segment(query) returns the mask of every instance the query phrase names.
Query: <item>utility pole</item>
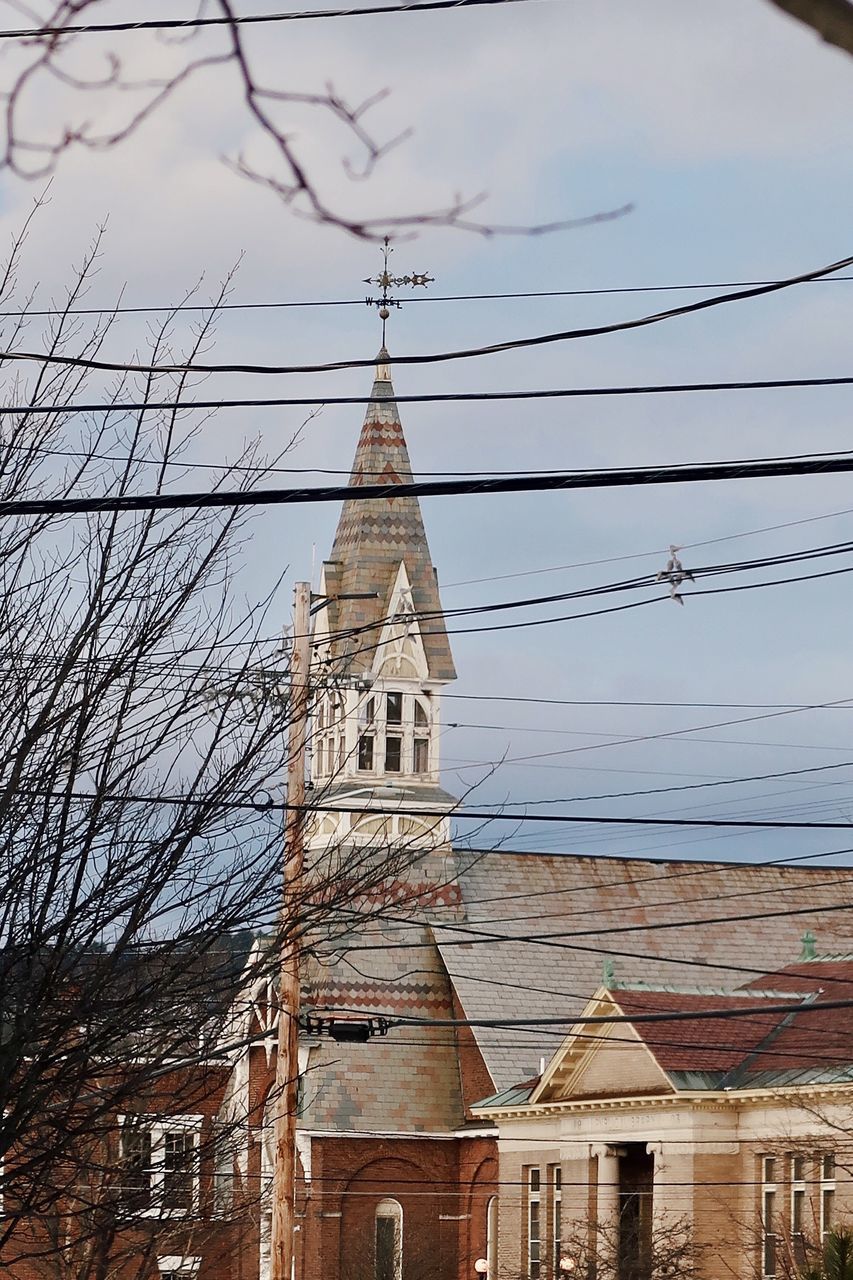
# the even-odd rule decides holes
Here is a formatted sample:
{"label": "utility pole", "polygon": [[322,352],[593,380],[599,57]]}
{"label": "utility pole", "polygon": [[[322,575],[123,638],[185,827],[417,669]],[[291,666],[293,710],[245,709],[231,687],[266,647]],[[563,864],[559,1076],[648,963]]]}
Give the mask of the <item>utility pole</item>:
{"label": "utility pole", "polygon": [[294,593],[293,639],[290,673],[290,713],[282,899],[280,923],[282,942],[278,993],[278,1041],[275,1086],[276,1108],[275,1113],[270,1280],[292,1280],[293,1270],[296,1169],[296,1128],[298,1097],[298,1026],[300,1005],[299,928],[294,913],[301,899],[304,853],[305,758],[309,704],[309,688],[311,588],[307,582],[296,583]]}

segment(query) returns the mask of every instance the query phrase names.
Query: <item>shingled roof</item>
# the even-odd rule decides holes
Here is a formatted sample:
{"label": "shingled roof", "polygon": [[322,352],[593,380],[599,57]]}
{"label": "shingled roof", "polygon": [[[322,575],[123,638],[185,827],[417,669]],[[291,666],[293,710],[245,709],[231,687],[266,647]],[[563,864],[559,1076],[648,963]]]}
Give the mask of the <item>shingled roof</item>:
{"label": "shingled roof", "polygon": [[[456,674],[441,609],[438,587],[418,499],[410,496],[388,497],[344,501],[330,559],[324,566],[325,590],[329,596],[357,595],[374,597],[333,602],[328,607],[324,629],[334,632],[370,628],[388,616],[393,588],[402,561],[411,586],[413,612],[428,615],[421,631],[431,680],[452,681]],[[350,475],[350,487],[379,483],[392,486],[413,481],[411,464],[392,385],[388,353],[384,346],[378,354],[375,380]],[[335,641],[331,655],[356,671],[371,668],[375,652],[370,645],[364,646],[362,635]]]}
{"label": "shingled roof", "polygon": [[[759,976],[759,985],[795,990],[793,969],[808,974],[820,966],[797,963],[803,930],[814,930],[823,949],[846,953],[853,950],[853,910],[839,910],[850,898],[850,868],[768,866],[706,861],[686,862],[562,855],[523,855],[500,850],[475,859],[467,852],[459,873],[467,933],[456,932],[451,925],[435,926],[437,943],[465,1016],[474,1019],[578,1015],[603,979],[603,964],[612,959],[616,985],[643,982],[650,986],[710,985],[731,990]],[[534,1033],[476,1027],[475,1036],[496,1089],[505,1089],[536,1074],[541,1058],[550,1059],[565,1032],[557,1028]],[[822,985],[830,987],[835,973],[827,967]],[[767,973],[778,968],[771,984]]]}

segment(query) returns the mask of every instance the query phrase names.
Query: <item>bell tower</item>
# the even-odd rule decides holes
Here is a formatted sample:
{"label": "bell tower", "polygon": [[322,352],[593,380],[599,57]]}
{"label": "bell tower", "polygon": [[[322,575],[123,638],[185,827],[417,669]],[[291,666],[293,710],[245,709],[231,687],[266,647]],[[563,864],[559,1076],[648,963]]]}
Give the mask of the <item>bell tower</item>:
{"label": "bell tower", "polygon": [[[330,556],[323,566],[313,638],[312,687],[316,690],[311,738],[314,798],[323,806],[307,842],[315,850],[343,843],[370,844],[401,840],[425,852],[449,843],[449,819],[445,816],[457,802],[440,787],[441,691],[456,675],[419,501],[409,494],[361,500],[355,494],[344,502]],[[383,345],[378,355],[372,392],[348,481],[354,492],[363,484],[401,485],[412,481],[412,469],[392,384],[388,352]]]}

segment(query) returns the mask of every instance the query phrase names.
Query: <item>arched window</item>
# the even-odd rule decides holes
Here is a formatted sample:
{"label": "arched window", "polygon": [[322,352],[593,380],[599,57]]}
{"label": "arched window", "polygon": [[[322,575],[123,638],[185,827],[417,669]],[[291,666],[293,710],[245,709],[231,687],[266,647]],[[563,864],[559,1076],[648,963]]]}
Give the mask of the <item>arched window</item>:
{"label": "arched window", "polygon": [[402,1280],[402,1247],[403,1213],[402,1206],[394,1199],[384,1199],[377,1205],[375,1216],[375,1280]]}
{"label": "arched window", "polygon": [[488,1265],[487,1280],[496,1280],[497,1276],[498,1248],[498,1196],[491,1196],[487,1203],[487,1224],[486,1257]]}

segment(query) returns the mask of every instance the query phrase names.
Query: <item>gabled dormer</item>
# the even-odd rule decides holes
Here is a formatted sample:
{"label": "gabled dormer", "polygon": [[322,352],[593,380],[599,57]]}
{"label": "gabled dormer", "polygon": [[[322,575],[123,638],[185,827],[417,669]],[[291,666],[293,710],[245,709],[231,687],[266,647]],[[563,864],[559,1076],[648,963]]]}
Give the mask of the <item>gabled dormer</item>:
{"label": "gabled dormer", "polygon": [[[323,566],[314,634],[313,685],[316,691],[312,731],[312,781],[342,814],[323,817],[308,840],[314,844],[355,836],[363,839],[401,835],[417,839],[421,827],[430,845],[447,838],[447,822],[417,822],[417,809],[450,809],[455,801],[439,788],[440,692],[456,675],[442,612],[436,576],[417,497],[390,493],[388,497],[345,500],[329,560]],[[392,386],[387,350],[379,353],[373,389],[352,466],[350,485],[355,490],[368,483],[403,484],[414,479]],[[401,813],[379,824],[363,815],[355,821],[346,801]]]}

